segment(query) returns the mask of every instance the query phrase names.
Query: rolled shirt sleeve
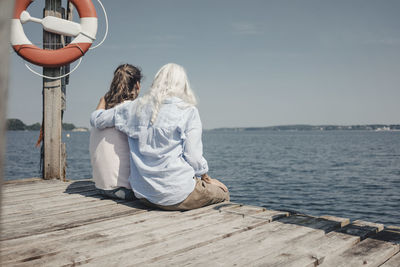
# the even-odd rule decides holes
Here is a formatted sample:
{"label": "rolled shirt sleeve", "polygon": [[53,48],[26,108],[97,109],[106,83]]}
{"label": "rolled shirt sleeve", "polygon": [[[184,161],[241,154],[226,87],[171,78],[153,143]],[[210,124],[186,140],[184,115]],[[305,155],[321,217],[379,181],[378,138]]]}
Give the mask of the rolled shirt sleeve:
{"label": "rolled shirt sleeve", "polygon": [[184,150],[183,152],[185,160],[193,167],[196,176],[200,176],[208,172],[208,164],[203,156],[202,133],[202,125],[199,114],[196,107],[188,120],[187,126],[185,131]]}
{"label": "rolled shirt sleeve", "polygon": [[110,127],[114,127],[115,121],[115,110],[114,108],[106,110],[102,109],[96,110],[91,114],[90,122],[91,126],[98,129],[102,129]]}

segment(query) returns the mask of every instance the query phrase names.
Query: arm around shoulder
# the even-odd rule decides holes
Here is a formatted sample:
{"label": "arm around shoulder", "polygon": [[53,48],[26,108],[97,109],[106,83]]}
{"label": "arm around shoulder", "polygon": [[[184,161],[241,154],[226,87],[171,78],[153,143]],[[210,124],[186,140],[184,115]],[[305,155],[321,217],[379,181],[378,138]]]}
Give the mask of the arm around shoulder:
{"label": "arm around shoulder", "polygon": [[113,108],[108,110],[100,109],[96,110],[91,114],[90,123],[92,127],[99,129],[103,129],[109,127],[114,127],[115,121],[114,116],[115,118],[115,111]]}

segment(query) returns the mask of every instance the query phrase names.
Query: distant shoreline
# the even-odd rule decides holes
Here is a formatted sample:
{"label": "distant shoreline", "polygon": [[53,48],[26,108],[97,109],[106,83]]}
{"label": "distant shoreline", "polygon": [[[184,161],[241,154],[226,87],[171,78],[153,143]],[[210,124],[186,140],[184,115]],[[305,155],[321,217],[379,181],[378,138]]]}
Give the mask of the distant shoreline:
{"label": "distant shoreline", "polygon": [[[35,123],[31,125],[27,125],[19,119],[11,118],[12,119],[7,119],[7,130],[10,131],[40,131],[41,129],[41,124],[39,123]],[[84,132],[88,131],[88,128],[84,127],[76,127],[74,124],[70,123],[62,123],[62,130],[67,131],[71,131]]]}
{"label": "distant shoreline", "polygon": [[349,125],[345,126],[341,125],[283,125],[279,126],[257,127],[229,127],[221,128],[209,129],[206,131],[328,131],[337,130],[352,131],[356,130],[375,131],[400,131],[400,124],[369,124],[365,125]]}
{"label": "distant shoreline", "polygon": [[[219,128],[205,129],[205,131],[273,131],[326,131],[339,130],[352,131],[356,130],[375,131],[400,131],[400,124],[376,124],[354,125],[316,125],[298,124],[293,125],[282,125],[278,126],[256,127],[223,127]],[[41,125],[37,123],[30,125],[24,124],[21,120],[17,119],[7,119],[7,131],[40,131]],[[85,127],[77,127],[71,123],[63,123],[63,130],[68,131],[85,132],[90,130]]]}

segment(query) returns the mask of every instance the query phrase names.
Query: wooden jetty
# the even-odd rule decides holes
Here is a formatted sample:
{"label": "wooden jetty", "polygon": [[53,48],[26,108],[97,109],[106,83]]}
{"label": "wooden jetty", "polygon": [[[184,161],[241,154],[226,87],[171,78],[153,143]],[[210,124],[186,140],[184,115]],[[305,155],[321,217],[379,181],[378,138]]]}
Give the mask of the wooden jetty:
{"label": "wooden jetty", "polygon": [[224,203],[184,212],[170,212],[148,209],[136,201],[130,202],[106,199],[97,194],[91,180],[62,182],[55,180],[30,179],[21,181],[7,182],[3,185],[3,194],[1,220],[0,266],[73,266],[77,265],[100,266],[179,266],[187,265],[202,266],[377,266],[389,267],[400,266],[400,228],[360,221],[351,222],[347,219],[327,216],[317,217],[272,210],[233,203]]}

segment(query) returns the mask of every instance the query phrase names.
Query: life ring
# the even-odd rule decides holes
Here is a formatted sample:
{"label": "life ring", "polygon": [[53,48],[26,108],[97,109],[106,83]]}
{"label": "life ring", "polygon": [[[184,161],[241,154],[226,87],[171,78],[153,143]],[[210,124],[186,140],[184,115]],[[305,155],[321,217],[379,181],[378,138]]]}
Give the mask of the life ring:
{"label": "life ring", "polygon": [[21,15],[34,0],[16,0],[13,17],[11,25],[11,44],[16,53],[26,60],[34,64],[45,67],[60,67],[68,64],[76,60],[85,54],[92,44],[97,32],[97,16],[95,8],[91,0],[69,0],[76,8],[80,18],[80,27],[83,33],[79,33],[71,43],[62,48],[55,50],[42,49],[32,44],[25,34],[22,26]]}

